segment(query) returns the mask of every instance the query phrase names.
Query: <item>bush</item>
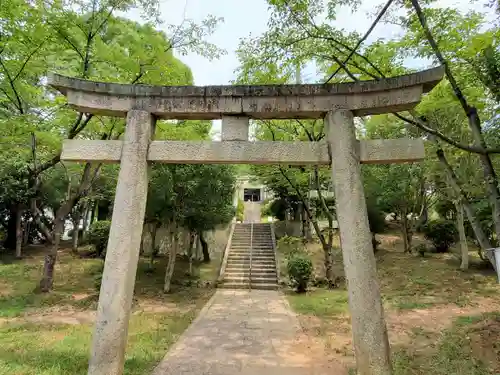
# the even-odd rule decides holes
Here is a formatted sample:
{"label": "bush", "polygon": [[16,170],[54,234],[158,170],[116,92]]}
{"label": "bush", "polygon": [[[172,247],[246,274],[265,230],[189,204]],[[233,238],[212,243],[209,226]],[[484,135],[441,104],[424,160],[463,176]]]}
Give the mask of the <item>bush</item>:
{"label": "bush", "polygon": [[287,265],[287,269],[290,280],[296,289],[298,293],[302,293],[307,290],[307,286],[312,275],[313,271],[313,266],[312,262],[309,257],[304,254],[298,255],[298,254],[293,256],[288,260]]}
{"label": "bush", "polygon": [[305,251],[304,239],[300,237],[285,236],[278,240],[277,246],[277,250],[282,254],[284,254],[287,259],[292,257],[296,255],[303,254]]}
{"label": "bush", "polygon": [[288,207],[288,204],[286,200],[282,199],[278,198],[280,199],[275,199],[270,201],[264,206],[262,211],[262,215],[274,217],[278,219],[279,220],[285,220],[286,216],[286,211]]}
{"label": "bush", "polygon": [[436,220],[428,222],[423,228],[423,231],[425,238],[432,242],[436,252],[447,252],[451,246],[457,241],[458,233],[454,222],[447,220]]}
{"label": "bush", "polygon": [[244,216],[244,202],[240,199],[238,199],[238,201],[236,211],[236,219],[241,222],[243,222]]}
{"label": "bush", "polygon": [[111,223],[110,221],[97,221],[92,223],[89,229],[88,238],[90,244],[94,246],[98,256],[105,257]]}
{"label": "bush", "polygon": [[420,244],[416,246],[414,250],[422,257],[424,257],[426,252],[427,252],[427,246],[424,244]]}
{"label": "bush", "polygon": [[367,205],[367,211],[370,230],[373,233],[382,233],[385,229],[385,218],[383,212],[379,210],[375,204],[368,200]]}
{"label": "bush", "polygon": [[94,271],[93,275],[94,285],[95,289],[99,292],[101,287],[103,274],[104,268],[104,263],[103,263]]}

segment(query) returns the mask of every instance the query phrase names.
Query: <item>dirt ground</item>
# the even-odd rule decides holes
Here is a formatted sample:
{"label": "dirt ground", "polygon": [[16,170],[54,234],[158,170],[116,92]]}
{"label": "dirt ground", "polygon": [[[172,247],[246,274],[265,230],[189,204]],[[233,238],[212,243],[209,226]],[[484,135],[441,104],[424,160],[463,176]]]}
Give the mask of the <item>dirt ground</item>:
{"label": "dirt ground", "polygon": [[[478,259],[471,251],[471,269],[465,272],[458,269],[459,261],[451,254],[430,254],[423,257],[403,253],[401,240],[396,234],[380,235],[381,248],[376,257],[389,337],[394,358],[396,375],[445,374],[457,375],[500,374],[500,290],[493,271],[483,269],[478,263]],[[316,289],[302,297],[289,294],[291,305],[295,307],[305,334],[304,344],[314,350],[308,351],[323,368],[335,369],[335,374],[346,375],[355,367],[355,362],[345,287],[330,293]],[[308,251],[312,256],[316,267],[322,273],[322,253],[318,245],[308,245]],[[449,362],[459,355],[463,356],[466,363],[485,370],[456,369]],[[336,273],[343,275],[340,251],[336,255]],[[427,363],[440,363],[429,370]],[[459,349],[453,347],[456,340],[459,344]],[[480,365],[469,364],[477,361]],[[417,241],[425,241],[419,237]]]}

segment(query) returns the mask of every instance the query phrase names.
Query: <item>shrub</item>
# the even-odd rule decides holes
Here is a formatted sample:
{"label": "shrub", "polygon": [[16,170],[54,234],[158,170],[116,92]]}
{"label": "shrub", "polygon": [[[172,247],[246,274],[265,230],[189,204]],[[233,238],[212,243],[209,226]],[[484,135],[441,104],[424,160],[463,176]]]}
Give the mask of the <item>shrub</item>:
{"label": "shrub", "polygon": [[382,233],[385,229],[385,219],[384,215],[375,204],[368,200],[367,205],[367,211],[370,230],[373,233]]}
{"label": "shrub", "polygon": [[236,219],[241,222],[243,222],[244,216],[244,202],[240,199],[238,199],[238,201],[236,211]]}
{"label": "shrub", "polygon": [[95,289],[99,292],[101,287],[102,280],[104,268],[104,263],[103,263],[94,271],[93,275],[94,285]]}
{"label": "shrub", "polygon": [[278,240],[277,249],[280,253],[284,254],[286,258],[290,258],[296,255],[304,253],[305,251],[304,239],[300,237],[285,236]]}
{"label": "shrub", "polygon": [[425,238],[432,242],[436,252],[447,252],[451,246],[457,241],[458,233],[454,222],[447,220],[436,220],[428,222],[423,228],[423,231]]}
{"label": "shrub", "polygon": [[298,255],[299,254],[293,256],[288,260],[287,265],[287,269],[290,280],[296,289],[297,293],[302,293],[306,291],[308,283],[311,278],[313,270],[313,266],[311,261],[309,257],[304,254]]}
{"label": "shrub", "polygon": [[110,221],[97,221],[92,223],[89,229],[88,237],[89,243],[94,246],[98,256],[105,257],[111,223]]}
{"label": "shrub", "polygon": [[427,246],[424,244],[420,244],[416,246],[414,250],[422,257],[424,257],[426,252],[427,252]]}

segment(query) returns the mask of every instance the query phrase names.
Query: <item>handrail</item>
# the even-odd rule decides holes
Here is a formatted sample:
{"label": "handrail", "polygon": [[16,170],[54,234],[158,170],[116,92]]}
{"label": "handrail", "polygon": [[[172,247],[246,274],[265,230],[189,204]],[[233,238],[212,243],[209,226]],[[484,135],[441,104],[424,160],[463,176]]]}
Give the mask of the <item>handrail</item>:
{"label": "handrail", "polygon": [[249,289],[251,289],[252,279],[252,270],[253,246],[253,222],[251,222],[250,239],[250,253],[249,272]]}
{"label": "handrail", "polygon": [[275,265],[277,280],[278,285],[280,281],[280,269],[279,260],[277,252],[276,239],[275,231],[274,222],[271,222],[270,225],[271,234],[273,251],[275,259]]}

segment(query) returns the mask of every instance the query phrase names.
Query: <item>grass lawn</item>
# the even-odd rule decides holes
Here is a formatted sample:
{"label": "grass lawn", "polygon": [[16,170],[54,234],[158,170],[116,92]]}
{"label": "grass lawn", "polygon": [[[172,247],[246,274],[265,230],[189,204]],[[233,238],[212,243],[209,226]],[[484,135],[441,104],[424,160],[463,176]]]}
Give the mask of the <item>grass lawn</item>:
{"label": "grass lawn", "polygon": [[[470,269],[466,272],[458,270],[459,262],[452,254],[427,254],[423,257],[403,253],[401,240],[395,235],[387,234],[380,237],[382,244],[376,255],[380,283],[393,355],[395,375],[447,374],[452,375],[500,375],[500,290],[494,272],[481,267],[476,254],[471,252]],[[304,330],[323,344],[330,361],[341,361],[345,366],[345,374],[351,373],[355,365],[351,334],[347,292],[345,286],[331,290],[313,287],[307,294],[297,294],[291,291],[286,293],[291,306],[298,314]],[[323,273],[323,256],[320,244],[308,244],[307,251],[312,257],[317,275]],[[336,249],[335,256],[336,275],[343,275],[341,252]]]}
{"label": "grass lawn", "polygon": [[[95,286],[94,276],[102,266],[102,260],[74,258],[66,248],[61,251],[56,269],[54,291],[48,294],[39,294],[33,292],[40,278],[43,262],[43,248],[25,249],[26,257],[22,260],[15,260],[5,256],[1,258],[0,271],[0,375],[69,375],[86,374],[98,296]],[[148,259],[141,259],[137,275],[132,315],[130,321],[125,369],[125,375],[147,374],[156,366],[179,336],[188,326],[214,291],[205,285],[216,275],[220,254],[216,254],[211,264],[200,266],[201,286],[186,286],[186,265],[180,262],[176,268],[171,294],[162,294],[165,260],[160,258],[156,261],[154,273],[146,272]]]}

